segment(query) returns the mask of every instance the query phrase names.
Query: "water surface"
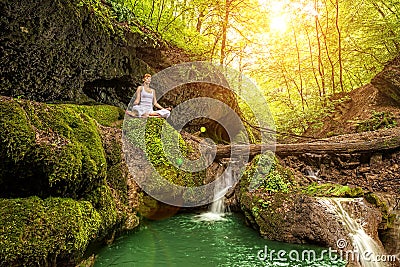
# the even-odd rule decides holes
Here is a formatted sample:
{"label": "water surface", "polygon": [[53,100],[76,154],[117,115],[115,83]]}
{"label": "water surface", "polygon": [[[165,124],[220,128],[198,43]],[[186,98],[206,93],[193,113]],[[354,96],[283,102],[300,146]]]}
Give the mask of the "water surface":
{"label": "water surface", "polygon": [[[137,230],[120,237],[111,245],[101,249],[98,253],[95,266],[138,266],[142,267],[165,266],[192,267],[224,266],[228,267],[235,266],[239,267],[246,266],[340,266],[346,266],[343,262],[335,261],[336,255],[330,259],[328,253],[321,254],[324,248],[309,245],[304,246],[271,241],[261,238],[257,232],[245,225],[243,220],[238,214],[225,214],[225,220],[214,221],[203,221],[193,214],[179,214],[168,219],[159,221],[143,221]],[[315,253],[315,257],[309,256],[311,251]],[[302,252],[306,252],[304,257],[302,261]],[[325,255],[323,259],[318,259],[321,255]],[[278,255],[279,250],[285,251]],[[272,249],[276,251],[271,253]]]}

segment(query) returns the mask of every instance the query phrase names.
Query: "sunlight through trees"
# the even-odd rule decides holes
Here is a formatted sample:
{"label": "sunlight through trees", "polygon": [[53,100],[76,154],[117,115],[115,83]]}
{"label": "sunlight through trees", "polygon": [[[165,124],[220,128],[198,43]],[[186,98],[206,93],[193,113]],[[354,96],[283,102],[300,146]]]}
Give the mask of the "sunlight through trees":
{"label": "sunlight through trees", "polygon": [[141,25],[170,43],[201,55],[201,58],[232,67],[255,80],[264,91],[270,102],[279,127],[298,132],[305,130],[308,124],[328,111],[330,106],[330,96],[337,93],[348,92],[369,82],[372,77],[383,68],[383,65],[400,52],[400,3],[396,0],[356,0],[352,1],[338,0],[141,0],[105,0],[113,5],[117,13],[125,8],[131,11],[130,16],[125,16],[126,20],[132,24]]}

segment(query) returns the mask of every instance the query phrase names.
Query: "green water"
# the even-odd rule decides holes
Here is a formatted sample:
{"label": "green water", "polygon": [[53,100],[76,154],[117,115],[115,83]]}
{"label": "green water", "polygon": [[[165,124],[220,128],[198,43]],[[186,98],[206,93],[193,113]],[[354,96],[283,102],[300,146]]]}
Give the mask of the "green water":
{"label": "green water", "polygon": [[[180,266],[184,267],[199,266],[203,267],[214,266],[235,266],[239,267],[246,266],[345,266],[344,262],[335,261],[336,255],[330,257],[328,253],[323,253],[324,248],[312,246],[295,245],[265,240],[259,236],[257,232],[245,225],[243,219],[237,214],[227,214],[224,221],[207,222],[201,221],[193,214],[180,214],[168,219],[159,221],[144,221],[139,229],[119,238],[111,245],[100,250],[96,259],[95,266],[138,266],[142,267],[157,266]],[[315,253],[315,257],[310,256],[311,251]],[[284,250],[281,254],[277,255],[279,250]],[[303,258],[301,252],[306,252]],[[325,257],[319,260],[321,254]],[[267,257],[263,254],[267,250]],[[276,251],[271,253],[272,249]]]}

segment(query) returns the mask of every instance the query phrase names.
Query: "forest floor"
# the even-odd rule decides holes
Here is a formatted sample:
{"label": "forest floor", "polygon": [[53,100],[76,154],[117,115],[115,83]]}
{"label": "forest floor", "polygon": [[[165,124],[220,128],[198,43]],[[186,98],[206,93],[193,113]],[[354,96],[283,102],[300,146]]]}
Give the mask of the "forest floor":
{"label": "forest floor", "polygon": [[381,93],[371,84],[367,84],[348,93],[342,93],[335,95],[333,100],[339,100],[335,106],[335,110],[322,121],[323,125],[317,128],[310,127],[305,133],[305,135],[311,135],[315,137],[320,138],[365,131],[400,126],[400,105],[392,99]]}

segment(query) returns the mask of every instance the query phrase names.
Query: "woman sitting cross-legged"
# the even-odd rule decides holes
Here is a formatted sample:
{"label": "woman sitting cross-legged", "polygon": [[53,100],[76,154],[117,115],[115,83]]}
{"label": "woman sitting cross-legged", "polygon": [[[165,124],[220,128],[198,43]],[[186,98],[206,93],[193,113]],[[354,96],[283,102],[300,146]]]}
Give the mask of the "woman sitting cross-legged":
{"label": "woman sitting cross-legged", "polygon": [[[157,103],[155,91],[154,89],[150,88],[151,76],[150,74],[145,74],[143,80],[143,86],[138,86],[136,93],[136,98],[133,104],[132,111],[126,111],[127,114],[134,117],[158,117],[167,118],[170,116],[170,112],[171,108],[164,108]],[[153,106],[160,109],[155,111],[153,110]]]}

